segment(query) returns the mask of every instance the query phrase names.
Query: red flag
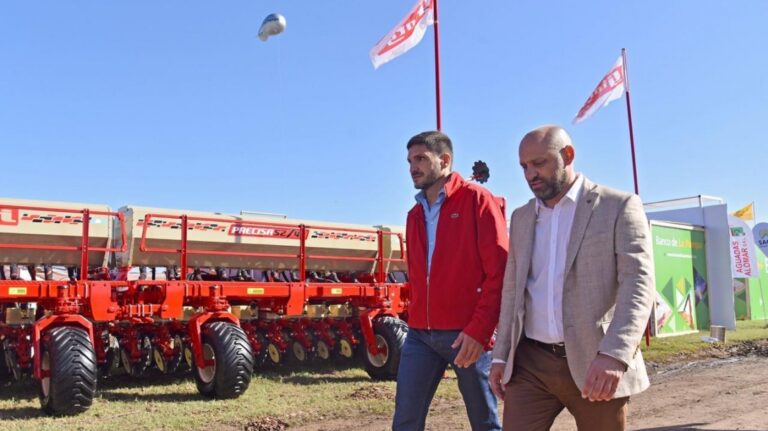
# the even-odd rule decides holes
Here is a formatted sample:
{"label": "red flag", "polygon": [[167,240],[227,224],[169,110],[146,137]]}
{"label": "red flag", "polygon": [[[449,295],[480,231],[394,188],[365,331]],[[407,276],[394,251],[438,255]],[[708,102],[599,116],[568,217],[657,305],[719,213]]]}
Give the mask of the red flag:
{"label": "red flag", "polygon": [[428,26],[434,24],[434,4],[433,0],[418,0],[417,3],[401,22],[378,42],[370,51],[369,55],[375,69],[387,62],[406,52],[415,46],[420,42],[424,35]]}
{"label": "red flag", "polygon": [[625,73],[623,61],[623,57],[621,55],[612,68],[603,78],[577,114],[573,121],[574,124],[580,123],[601,108],[613,101],[620,98],[625,90]]}

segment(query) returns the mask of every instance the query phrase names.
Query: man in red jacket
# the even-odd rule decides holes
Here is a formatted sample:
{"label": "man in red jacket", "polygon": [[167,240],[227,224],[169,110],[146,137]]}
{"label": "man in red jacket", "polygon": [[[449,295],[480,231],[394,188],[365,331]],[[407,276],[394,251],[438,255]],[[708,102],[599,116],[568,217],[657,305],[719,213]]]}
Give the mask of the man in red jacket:
{"label": "man in red jacket", "polygon": [[409,331],[401,353],[397,382],[396,404],[393,425],[394,430],[423,430],[430,403],[448,364],[453,364],[471,425],[473,430],[498,430],[497,402],[489,386],[488,375],[491,362],[489,348],[498,318],[501,290],[508,246],[508,235],[501,207],[490,192],[479,185],[467,182],[457,173],[451,172],[453,153],[451,140],[444,133],[433,131],[419,134],[410,139],[407,145],[410,170],[415,188],[422,190],[416,195],[417,204],[408,213],[406,230],[410,299],[408,310]]}

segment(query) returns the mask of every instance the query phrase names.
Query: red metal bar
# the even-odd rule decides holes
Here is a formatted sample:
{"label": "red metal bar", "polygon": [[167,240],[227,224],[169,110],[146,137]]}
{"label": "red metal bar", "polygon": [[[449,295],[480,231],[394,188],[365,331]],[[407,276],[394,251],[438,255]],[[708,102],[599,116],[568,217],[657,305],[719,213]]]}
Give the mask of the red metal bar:
{"label": "red metal bar", "polygon": [[374,262],[379,259],[375,257],[358,257],[348,256],[326,255],[308,255],[305,257],[309,259],[328,260],[334,260],[357,261],[361,261]]}
{"label": "red metal bar", "polygon": [[299,269],[300,267],[299,275],[300,279],[298,280],[302,283],[306,283],[306,227],[303,223],[300,226],[300,235],[299,260]]}
{"label": "red metal bar", "polygon": [[[1,206],[2,208],[22,210],[30,210],[49,211],[67,213],[78,214],[82,214],[84,210],[79,210],[62,208],[48,207],[31,206],[9,205],[3,204]],[[92,215],[117,216],[118,213],[105,211],[89,210]]]}
{"label": "red metal bar", "polygon": [[324,230],[333,230],[345,232],[364,233],[374,234],[377,233],[377,229],[366,229],[350,228],[334,226],[313,225],[309,225],[305,227],[309,229]]}
{"label": "red metal bar", "polygon": [[[203,217],[166,214],[148,214],[144,216],[140,246],[140,250],[144,252],[165,253],[174,254],[179,253],[184,256],[204,254],[234,256],[262,257],[297,258],[301,276],[301,281],[305,281],[306,259],[361,261],[373,262],[379,260],[383,262],[380,266],[383,270],[383,263],[390,262],[405,262],[404,242],[402,234],[380,230],[351,228],[332,226],[324,226],[320,225],[310,226],[302,224],[297,225],[282,223],[274,223],[243,220],[235,220],[224,218]],[[230,223],[240,225],[249,225],[282,228],[293,228],[299,230],[299,254],[225,251],[202,249],[189,249],[186,238],[189,221],[200,221]],[[307,255],[306,238],[308,229],[339,231],[343,232],[377,234],[379,257],[374,258],[328,255]],[[161,218],[182,219],[182,249],[147,247],[147,230],[152,218]],[[397,235],[399,243],[401,258],[383,258],[383,235]]]}
{"label": "red metal bar", "polygon": [[[202,217],[198,216],[187,216],[189,221],[201,221],[223,223],[229,223],[239,225],[250,225],[268,227],[291,227],[298,228],[298,225],[283,223],[278,223],[266,221],[259,221],[225,218]],[[180,219],[182,215],[176,214],[169,214],[147,213],[145,216],[145,225],[147,221],[153,218],[165,218]]]}
{"label": "red metal bar", "polygon": [[90,247],[89,242],[81,241],[81,246],[39,245],[41,244],[0,244],[0,249],[40,250],[59,251],[83,251],[83,244],[87,245],[87,250],[92,251],[113,252],[118,251],[123,252],[127,250],[126,232],[124,218],[123,214],[118,212],[98,211],[88,209],[78,210],[50,207],[27,206],[13,205],[0,205],[3,208],[21,210],[46,211],[64,213],[79,214],[83,215],[83,226],[86,231],[85,224],[90,222],[90,215],[102,215],[112,217],[117,217],[121,226],[121,247]]}
{"label": "red metal bar", "polygon": [[[63,251],[80,251],[82,246],[69,246],[49,245],[27,244],[0,244],[0,249],[31,249],[40,250]],[[105,252],[122,251],[127,251],[122,247],[118,248],[114,247],[94,247],[88,246],[89,251],[101,251]]]}
{"label": "red metal bar", "polygon": [[[229,256],[240,256],[263,257],[274,257],[297,258],[299,254],[273,253],[247,252],[224,251],[201,249],[192,249],[187,248],[186,253],[187,255],[200,254],[222,255]],[[181,248],[176,249],[172,248],[159,248],[144,246],[140,246],[140,250],[143,252],[156,253],[179,254],[181,253]]]}
{"label": "red metal bar", "polygon": [[275,253],[269,253],[247,252],[235,252],[214,250],[198,249],[193,250],[187,249],[187,254],[210,254],[215,255],[238,256],[245,256],[268,257],[274,257],[297,258],[299,254]]}
{"label": "red metal bar", "polygon": [[[288,223],[263,222],[259,221],[243,220],[224,218],[217,218],[193,216],[187,216],[188,221],[204,221],[211,222],[228,223],[240,225],[250,225],[270,227],[290,227],[298,229],[302,226]],[[330,230],[334,230],[346,232],[377,234],[378,229],[374,229],[352,228],[336,226],[314,225],[305,225],[305,229]],[[145,228],[151,218],[167,218],[180,219],[182,215],[147,213],[144,222]],[[396,235],[400,235],[394,232],[385,232],[385,234]]]}
{"label": "red metal bar", "polygon": [[383,235],[382,230],[378,230],[377,233],[378,251],[376,260],[377,268],[377,281],[381,283],[385,282],[386,278],[384,268],[384,259],[383,255],[384,251],[383,244]]}
{"label": "red metal bar", "polygon": [[80,280],[86,280],[88,273],[88,260],[89,234],[90,216],[90,212],[87,208],[83,210],[82,240],[81,243],[81,259]]}
{"label": "red metal bar", "polygon": [[436,115],[437,129],[438,131],[442,130],[441,113],[441,97],[440,74],[440,67],[439,32],[438,5],[438,0],[434,0],[434,14],[433,18],[434,24],[433,23],[434,31],[434,46],[435,68],[436,107]]}
{"label": "red metal bar", "polygon": [[31,249],[40,250],[63,251],[78,251],[82,248],[78,246],[67,246],[47,245],[25,244],[0,244],[0,249]]}
{"label": "red metal bar", "polygon": [[[274,253],[248,252],[220,251],[220,250],[197,249],[187,249],[186,255],[201,254],[235,256],[268,257],[298,258],[300,254]],[[368,261],[373,262],[379,258],[373,257],[359,257],[347,256],[325,255],[311,255],[305,254],[304,258],[323,259],[333,259],[353,261]],[[140,251],[146,252],[176,254],[180,253],[182,249],[162,248],[147,247],[143,246]],[[384,262],[404,262],[405,258],[384,258]]]}
{"label": "red metal bar", "polygon": [[[58,297],[58,286],[67,285],[70,290],[70,296],[75,297],[79,297],[88,296],[88,290],[86,285],[93,285],[95,281],[86,281],[72,282],[60,280],[34,281],[30,280],[0,280],[0,300],[17,300],[14,302],[41,299],[54,299]],[[11,289],[15,289],[17,293],[11,294]],[[17,291],[22,288],[22,292]]]}
{"label": "red metal bar", "polygon": [[182,227],[181,242],[181,258],[180,273],[183,281],[187,279],[187,255],[188,249],[187,238],[188,218],[186,215],[182,215],[181,218]]}
{"label": "red metal bar", "polygon": [[[139,247],[141,251],[146,251],[146,239],[147,229],[152,216],[151,214],[146,214],[144,218],[144,221],[142,225],[142,233]],[[164,252],[166,251],[161,251]]]}

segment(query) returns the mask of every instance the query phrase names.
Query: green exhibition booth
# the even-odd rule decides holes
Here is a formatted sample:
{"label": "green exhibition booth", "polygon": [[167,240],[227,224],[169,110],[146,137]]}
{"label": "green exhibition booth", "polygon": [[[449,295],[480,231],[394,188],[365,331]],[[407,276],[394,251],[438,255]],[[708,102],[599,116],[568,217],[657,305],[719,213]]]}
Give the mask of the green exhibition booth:
{"label": "green exhibition booth", "polygon": [[[751,268],[750,277],[739,277],[733,268],[734,232],[752,236],[750,228],[735,228],[730,226],[727,206],[722,199],[703,196],[645,204],[646,212],[650,221],[655,269],[656,297],[652,318],[651,333],[660,337],[690,333],[716,325],[735,330],[735,320],[768,319],[768,258],[761,249],[753,244],[755,268]],[[768,231],[764,241],[757,240],[768,244]]]}

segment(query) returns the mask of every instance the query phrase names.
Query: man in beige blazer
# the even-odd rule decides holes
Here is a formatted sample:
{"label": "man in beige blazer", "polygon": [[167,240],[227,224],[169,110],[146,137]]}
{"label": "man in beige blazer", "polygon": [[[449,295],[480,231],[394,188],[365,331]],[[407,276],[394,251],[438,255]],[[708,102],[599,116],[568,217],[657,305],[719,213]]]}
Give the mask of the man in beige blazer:
{"label": "man in beige blazer", "polygon": [[545,126],[528,133],[520,143],[519,155],[525,178],[536,198],[514,211],[511,218],[509,252],[503,287],[501,312],[489,379],[495,394],[504,400],[503,426],[505,430],[531,430],[548,429],[564,407],[572,413],[580,430],[624,430],[629,396],[645,390],[649,383],[639,346],[650,314],[654,288],[651,242],[647,220],[639,197],[595,184],[574,170],[575,149],[568,134],[558,126]]}

